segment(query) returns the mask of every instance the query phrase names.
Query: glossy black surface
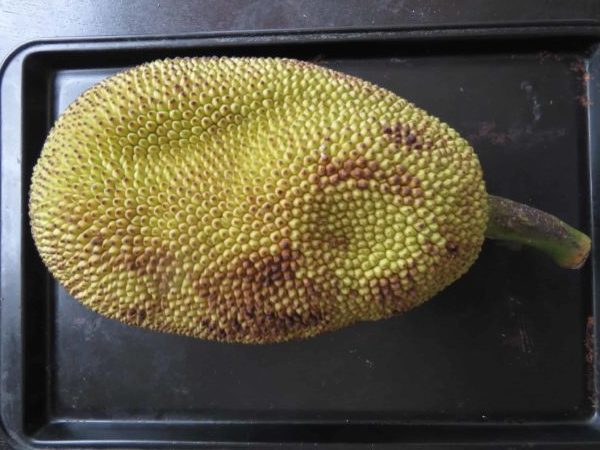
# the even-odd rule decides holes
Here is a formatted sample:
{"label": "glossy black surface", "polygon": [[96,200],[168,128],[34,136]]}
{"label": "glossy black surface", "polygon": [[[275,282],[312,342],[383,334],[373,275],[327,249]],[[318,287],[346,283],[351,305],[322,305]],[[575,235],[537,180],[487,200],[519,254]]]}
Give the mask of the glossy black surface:
{"label": "glossy black surface", "polygon": [[[217,54],[278,55],[306,59],[368,79],[399,93],[452,125],[474,145],[483,165],[489,192],[529,203],[553,213],[590,233],[592,218],[590,172],[598,170],[594,103],[598,58],[593,52],[598,31],[586,27],[564,32],[530,29],[533,40],[492,30],[427,32],[245,36],[221,38],[152,40],[36,45],[21,51],[4,72],[2,83],[2,321],[0,410],[4,427],[23,445],[173,447],[215,443],[346,443],[375,442],[398,449],[398,444],[453,445],[461,449],[468,442],[506,447],[511,443],[593,441],[600,440],[594,418],[595,383],[589,350],[593,299],[592,264],[579,271],[563,271],[532,251],[515,252],[494,243],[486,243],[479,260],[467,275],[430,302],[404,316],[382,322],[363,324],[307,341],[258,347],[209,343],[132,328],[104,319],[82,307],[50,279],[34,248],[27,223],[26,206],[29,177],[50,124],[67,104],[84,89],[123,67],[164,56]],[[7,117],[6,111],[22,111]]]}

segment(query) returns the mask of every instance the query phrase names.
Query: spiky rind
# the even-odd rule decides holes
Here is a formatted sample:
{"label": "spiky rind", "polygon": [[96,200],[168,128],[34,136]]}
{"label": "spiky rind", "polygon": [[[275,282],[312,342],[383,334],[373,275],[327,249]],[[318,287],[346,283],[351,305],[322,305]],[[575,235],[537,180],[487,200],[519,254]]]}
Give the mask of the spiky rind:
{"label": "spiky rind", "polygon": [[146,328],[229,342],[264,343],[307,337],[361,320],[376,320],[416,307],[463,274],[477,258],[487,221],[487,201],[480,166],[472,148],[451,128],[393,93],[351,76],[295,60],[248,58],[177,58],[147,63],[107,79],[81,95],[54,124],[34,171],[30,195],[30,220],[37,248],[52,273],[76,299],[102,315]]}

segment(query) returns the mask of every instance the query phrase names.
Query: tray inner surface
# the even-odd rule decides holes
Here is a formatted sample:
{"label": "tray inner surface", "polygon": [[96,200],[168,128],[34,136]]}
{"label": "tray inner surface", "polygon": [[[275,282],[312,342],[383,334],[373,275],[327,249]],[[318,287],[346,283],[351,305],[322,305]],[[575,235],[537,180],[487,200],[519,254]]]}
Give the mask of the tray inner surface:
{"label": "tray inner surface", "polygon": [[[150,332],[105,319],[81,306],[46,274],[24,220],[23,270],[25,317],[25,390],[26,426],[33,433],[49,420],[147,420],[165,424],[182,422],[263,420],[287,422],[412,421],[431,423],[584,420],[593,413],[585,343],[591,311],[591,266],[579,271],[562,270],[530,250],[514,251],[489,241],[469,273],[425,305],[401,317],[374,323],[364,323],[306,341],[264,346],[227,345]],[[461,45],[439,47],[395,44],[256,46],[150,52],[110,53],[106,63],[98,53],[73,59],[44,55],[26,65],[24,104],[23,198],[25,203],[30,174],[50,124],[76,96],[95,83],[129,65],[162,56],[231,54],[274,55],[302,58],[370,80],[393,91],[444,120],[471,142],[480,158],[489,192],[538,206],[589,232],[588,143],[585,46],[549,48],[543,43],[528,45],[512,42],[508,46],[490,43],[466,52]]]}

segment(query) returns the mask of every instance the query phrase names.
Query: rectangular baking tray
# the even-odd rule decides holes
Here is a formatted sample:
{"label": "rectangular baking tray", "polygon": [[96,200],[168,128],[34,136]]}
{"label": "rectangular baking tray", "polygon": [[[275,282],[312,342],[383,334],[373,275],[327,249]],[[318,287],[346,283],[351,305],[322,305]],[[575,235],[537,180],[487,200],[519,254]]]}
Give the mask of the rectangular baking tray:
{"label": "rectangular baking tray", "polygon": [[60,112],[84,89],[126,67],[163,57],[219,55],[285,56],[307,60],[365,78],[394,91],[450,124],[472,143],[483,165],[488,192],[528,203],[552,213],[597,238],[600,206],[598,202],[600,77],[599,24],[581,22],[527,26],[445,27],[396,30],[351,30],[208,35],[152,38],[33,42],[16,50],[3,66],[1,84],[1,271],[0,416],[4,431],[15,446],[25,448],[178,448],[254,446],[350,448],[507,448],[555,445],[565,448],[600,445],[596,367],[597,325],[594,312],[598,297],[598,245],[586,266],[580,271],[561,270],[536,252],[486,242],[478,261],[464,277],[429,302],[408,314],[382,322],[364,323],[305,341],[263,346],[220,344],[132,328],[103,318],[81,306],[54,281],[36,253],[29,228],[27,206],[30,177],[49,128]]}

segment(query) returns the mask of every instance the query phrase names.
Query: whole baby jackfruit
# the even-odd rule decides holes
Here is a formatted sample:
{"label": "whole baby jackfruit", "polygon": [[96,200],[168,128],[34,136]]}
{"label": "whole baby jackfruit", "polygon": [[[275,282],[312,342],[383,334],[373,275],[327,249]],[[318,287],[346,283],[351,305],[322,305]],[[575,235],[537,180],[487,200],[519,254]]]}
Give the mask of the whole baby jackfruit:
{"label": "whole baby jackfruit", "polygon": [[580,265],[589,249],[589,239],[557,220],[536,210],[487,196],[478,159],[469,144],[447,125],[389,91],[354,77],[296,60],[271,58],[176,58],[148,63],[106,79],[80,96],[57,121],[49,135],[33,174],[30,195],[30,224],[39,253],[53,275],[76,299],[104,316],[151,329],[228,342],[267,343],[311,336],[359,321],[389,317],[419,305],[465,273],[477,257],[486,233],[529,243],[554,255],[564,265]]}

